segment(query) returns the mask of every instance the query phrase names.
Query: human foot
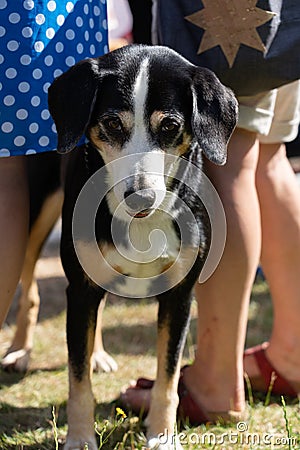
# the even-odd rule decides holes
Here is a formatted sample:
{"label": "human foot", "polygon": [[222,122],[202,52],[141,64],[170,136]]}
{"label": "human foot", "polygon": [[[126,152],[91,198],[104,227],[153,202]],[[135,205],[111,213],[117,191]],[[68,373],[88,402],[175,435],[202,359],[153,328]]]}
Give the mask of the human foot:
{"label": "human foot", "polygon": [[[245,416],[244,412],[227,410],[229,411],[224,411],[212,412],[203,407],[192,395],[186,384],[184,377],[190,367],[185,365],[181,370],[178,388],[179,402],[178,411],[178,415],[181,419],[188,420],[191,425],[198,425],[202,423],[221,421],[226,422],[237,422],[243,420]],[[128,387],[120,396],[122,403],[138,414],[146,414],[149,410],[151,398],[151,390],[155,381],[144,378],[139,378],[136,383]]]}
{"label": "human foot", "polygon": [[279,371],[274,367],[269,358],[267,350],[269,347],[269,342],[264,342],[264,343],[248,349],[244,353],[244,371],[248,376],[251,384],[251,388],[255,391],[267,393],[270,388],[271,392],[276,395],[284,395],[292,397],[298,397],[298,393],[300,393],[300,382],[287,380],[284,375],[285,375],[284,370]]}

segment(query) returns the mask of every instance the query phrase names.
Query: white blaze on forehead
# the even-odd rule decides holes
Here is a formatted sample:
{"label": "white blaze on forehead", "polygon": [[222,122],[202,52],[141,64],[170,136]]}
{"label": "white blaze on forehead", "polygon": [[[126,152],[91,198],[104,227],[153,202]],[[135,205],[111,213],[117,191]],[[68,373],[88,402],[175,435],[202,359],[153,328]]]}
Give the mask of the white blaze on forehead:
{"label": "white blaze on forehead", "polygon": [[135,127],[140,126],[138,125],[144,124],[146,101],[148,92],[149,74],[148,65],[149,67],[149,60],[147,57],[142,63],[140,69],[136,78],[133,90],[133,101],[135,121]]}
{"label": "white blaze on forehead", "polygon": [[133,118],[133,128],[130,138],[124,145],[122,149],[123,158],[115,159],[112,169],[114,192],[119,204],[124,201],[124,192],[129,189],[151,189],[155,191],[156,195],[156,199],[153,208],[157,208],[162,201],[165,195],[166,189],[164,178],[164,154],[161,150],[154,147],[149,134],[149,125],[146,121],[146,106],[149,87],[149,58],[145,58],[139,68],[132,90]]}

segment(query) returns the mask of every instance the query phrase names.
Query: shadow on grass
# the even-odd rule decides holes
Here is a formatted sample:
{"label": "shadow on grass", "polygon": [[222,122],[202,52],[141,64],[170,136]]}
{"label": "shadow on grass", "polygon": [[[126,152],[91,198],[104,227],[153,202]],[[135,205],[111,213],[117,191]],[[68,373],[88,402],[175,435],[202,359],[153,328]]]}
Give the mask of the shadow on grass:
{"label": "shadow on grass", "polygon": [[[66,407],[66,401],[60,404],[55,406],[54,412],[56,417],[56,425],[53,424],[53,406],[49,406],[42,408],[34,408],[32,407],[20,408],[4,403],[0,404],[0,442],[1,450],[46,450],[55,449],[55,426],[58,437],[58,448],[62,450],[66,433],[67,418]],[[103,431],[103,436],[106,436],[114,426],[116,415],[116,401],[109,403],[96,404],[95,415],[99,432]],[[145,431],[143,423],[135,417],[130,415],[125,422],[117,426],[107,444],[102,447],[106,449],[114,448],[116,443],[124,439],[124,435],[129,434],[133,432],[141,434]]]}
{"label": "shadow on grass", "polygon": [[[0,404],[0,439],[1,449],[10,450],[26,449],[34,450],[38,450],[55,448],[54,443],[54,438],[52,418],[52,406],[34,408],[30,407],[21,408],[5,403]],[[56,414],[58,413],[57,425],[62,426],[66,424],[66,401],[55,408]]]}

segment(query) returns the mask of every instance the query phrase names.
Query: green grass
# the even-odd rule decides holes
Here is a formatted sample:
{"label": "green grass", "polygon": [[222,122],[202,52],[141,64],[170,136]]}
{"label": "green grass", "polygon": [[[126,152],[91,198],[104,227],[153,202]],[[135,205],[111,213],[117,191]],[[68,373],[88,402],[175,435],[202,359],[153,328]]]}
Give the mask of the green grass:
{"label": "green grass", "polygon": [[[29,371],[25,375],[11,374],[0,372],[0,448],[4,450],[12,449],[21,450],[54,450],[61,449],[66,433],[67,368],[66,361],[64,296],[63,287],[60,283],[59,288],[52,290],[46,299],[48,308],[42,307],[41,318],[35,337],[35,345]],[[156,366],[155,349],[157,304],[145,301],[124,300],[108,303],[104,315],[104,341],[106,348],[117,360],[120,370],[114,374],[94,374],[93,379],[93,386],[96,402],[96,416],[97,430],[102,449],[142,449],[145,445],[145,427],[141,419],[129,413],[127,418],[116,416],[116,399],[122,387],[139,376],[154,377]],[[192,429],[187,423],[179,425],[180,436],[184,449],[244,450],[253,449],[295,450],[300,448],[300,413],[298,403],[271,396],[266,407],[264,395],[251,401],[251,395],[248,407],[249,417],[245,423],[224,425],[203,425]],[[254,286],[249,315],[249,324],[247,338],[247,346],[259,343],[268,338],[272,323],[272,310],[269,292],[266,284],[261,281]],[[184,355],[185,363],[192,359],[196,321],[194,304],[191,328]],[[5,326],[0,335],[0,351],[4,353],[5,345],[14,332],[13,313],[10,317],[10,325]],[[52,295],[56,297],[52,310],[49,304]]]}

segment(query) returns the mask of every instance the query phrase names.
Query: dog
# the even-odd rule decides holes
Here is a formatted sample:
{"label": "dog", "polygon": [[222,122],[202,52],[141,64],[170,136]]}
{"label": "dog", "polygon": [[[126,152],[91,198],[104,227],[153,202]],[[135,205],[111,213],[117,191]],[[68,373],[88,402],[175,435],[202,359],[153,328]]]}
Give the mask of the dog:
{"label": "dog", "polygon": [[[37,282],[34,274],[37,261],[48,237],[61,214],[63,202],[63,194],[64,164],[63,157],[56,152],[47,152],[42,154],[30,155],[26,159],[29,189],[30,207],[29,234],[24,263],[20,279],[20,294],[18,300],[18,308],[15,334],[9,347],[1,361],[2,368],[7,371],[24,372],[28,370],[33,343],[34,333],[38,317],[40,302],[40,297]],[[96,335],[92,360],[93,369],[96,373],[101,371],[108,372],[117,370],[117,363],[104,349],[102,335],[102,313],[106,302],[102,302],[98,312]]]}
{"label": "dog", "polygon": [[[225,164],[227,143],[237,122],[237,102],[232,92],[221,84],[215,75],[208,70],[194,66],[174,51],[161,46],[130,45],[97,58],[82,61],[57,78],[50,87],[48,93],[49,109],[57,128],[59,153],[68,153],[62,223],[61,259],[68,282],[67,293],[67,336],[69,368],[68,432],[64,450],[83,449],[87,443],[89,450],[97,450],[97,445],[94,431],[94,403],[90,380],[91,362],[98,306],[107,291],[134,298],[154,297],[158,300],[157,373],[147,420],[147,446],[167,450],[182,448],[174,433],[178,400],[177,389],[181,356],[188,324],[192,290],[206,259],[210,244],[211,229],[206,209],[201,201],[202,189],[202,154],[214,164]],[[76,148],[83,134],[89,142]],[[162,434],[170,436],[164,443],[159,439]]]}

